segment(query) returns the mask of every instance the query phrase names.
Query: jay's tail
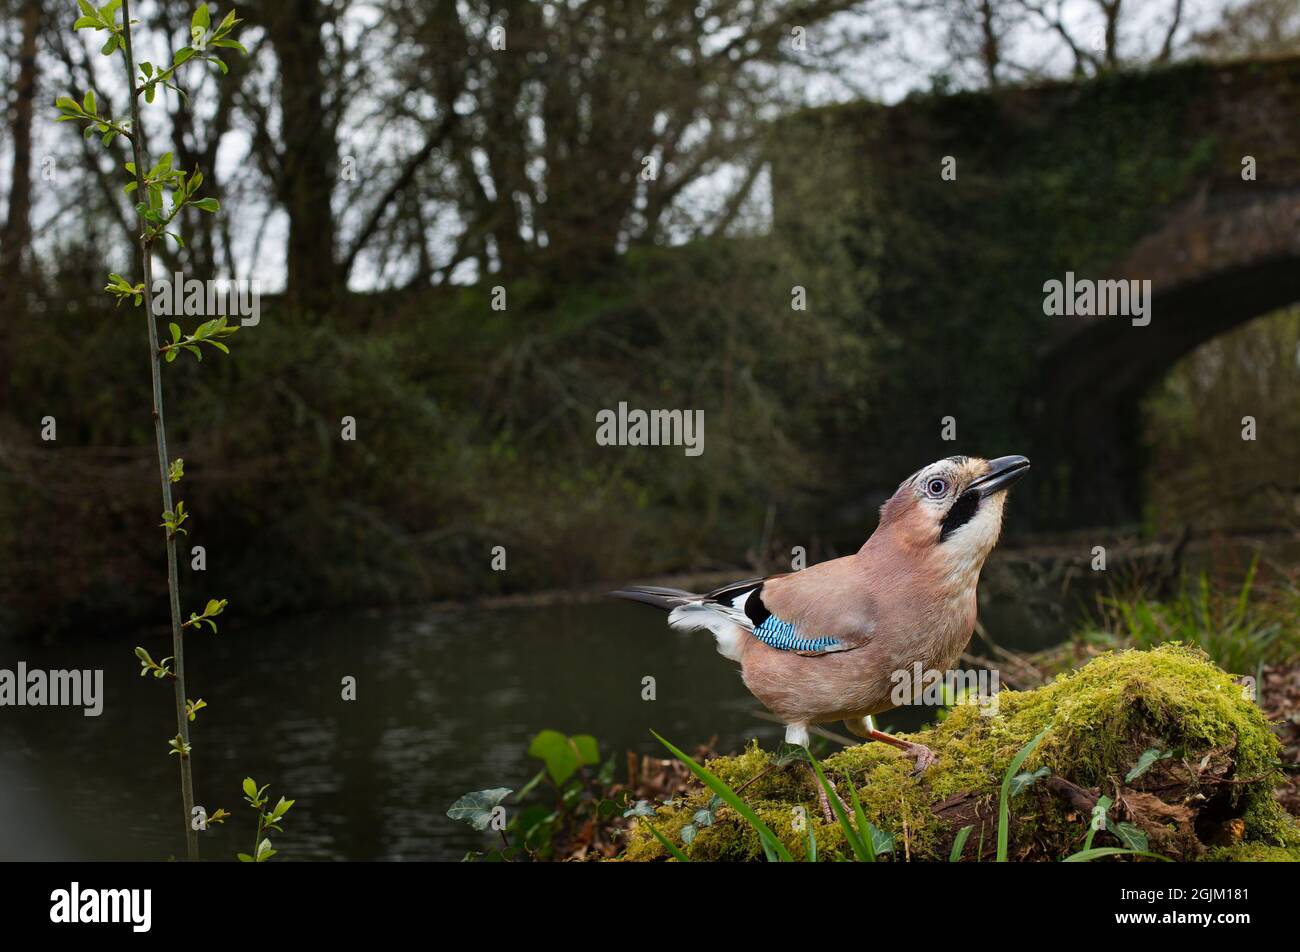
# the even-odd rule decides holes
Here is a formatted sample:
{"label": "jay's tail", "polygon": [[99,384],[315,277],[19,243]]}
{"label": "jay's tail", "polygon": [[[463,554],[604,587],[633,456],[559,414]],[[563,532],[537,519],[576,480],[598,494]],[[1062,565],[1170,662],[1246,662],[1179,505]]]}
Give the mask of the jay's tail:
{"label": "jay's tail", "polygon": [[762,580],[750,580],[703,595],[677,589],[652,586],[634,586],[611,592],[611,596],[650,605],[670,613],[668,620],[670,627],[681,630],[709,630],[715,637],[719,654],[739,662],[745,633],[753,630],[753,623],[734,602],[738,590],[741,602]]}
{"label": "jay's tail", "polygon": [[610,596],[649,605],[670,612],[677,607],[702,600],[703,596],[679,589],[651,586],[632,586],[627,588],[609,592]]}

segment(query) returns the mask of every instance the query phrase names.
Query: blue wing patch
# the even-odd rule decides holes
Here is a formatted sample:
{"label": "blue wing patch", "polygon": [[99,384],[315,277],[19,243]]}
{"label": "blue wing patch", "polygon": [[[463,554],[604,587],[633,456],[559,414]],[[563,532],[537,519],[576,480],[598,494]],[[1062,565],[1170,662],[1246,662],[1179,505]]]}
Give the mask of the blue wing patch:
{"label": "blue wing patch", "polygon": [[760,624],[754,627],[752,634],[770,646],[779,650],[812,652],[833,650],[841,644],[838,640],[830,637],[814,638],[800,638],[792,625],[779,619],[774,615],[769,614]]}

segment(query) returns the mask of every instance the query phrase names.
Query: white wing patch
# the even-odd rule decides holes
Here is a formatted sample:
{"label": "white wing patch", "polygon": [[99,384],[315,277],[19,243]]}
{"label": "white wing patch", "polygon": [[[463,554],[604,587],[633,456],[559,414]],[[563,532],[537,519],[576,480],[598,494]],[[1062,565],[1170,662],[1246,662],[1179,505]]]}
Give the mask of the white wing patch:
{"label": "white wing patch", "polygon": [[[710,630],[715,637],[718,652],[730,660],[740,662],[743,641],[752,631],[752,623],[741,608],[717,602],[694,602],[674,608],[668,617],[669,626],[679,630]],[[750,593],[746,592],[741,601],[741,607]]]}
{"label": "white wing patch", "polygon": [[803,638],[793,626],[769,614],[757,628],[745,610],[746,602],[760,589],[758,584],[733,596],[730,603],[712,600],[691,602],[673,609],[668,618],[669,626],[681,630],[709,630],[714,634],[719,653],[731,660],[740,662],[745,637],[754,637],[779,650],[810,654],[821,654],[845,650],[850,647],[833,638]]}

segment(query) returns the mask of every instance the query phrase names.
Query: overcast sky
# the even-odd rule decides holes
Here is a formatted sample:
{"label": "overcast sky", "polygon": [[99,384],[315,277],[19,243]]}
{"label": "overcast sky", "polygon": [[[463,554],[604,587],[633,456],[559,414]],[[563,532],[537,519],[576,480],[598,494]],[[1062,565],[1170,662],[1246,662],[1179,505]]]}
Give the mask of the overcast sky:
{"label": "overcast sky", "polygon": [[[811,104],[839,102],[861,97],[891,103],[918,89],[930,89],[935,73],[951,70],[946,23],[937,15],[918,15],[901,12],[897,3],[866,4],[864,13],[845,18],[837,25],[879,38],[856,47],[841,61],[837,76],[810,80],[804,75],[789,75],[786,84],[795,97]],[[248,224],[236,225],[236,264],[241,273],[234,277],[257,279],[268,292],[283,286],[286,219],[282,212],[272,212],[262,228],[268,206],[261,174],[248,174],[250,138],[237,130],[226,137],[218,159],[218,176],[228,187],[242,185],[247,191],[227,194],[223,213]],[[341,223],[340,234],[346,237],[373,197],[366,187],[369,167],[400,161],[404,152],[420,145],[421,130],[396,127],[383,139],[374,132],[373,116],[376,103],[355,97],[341,126],[340,156],[354,156],[359,163],[359,179],[352,183],[341,182],[334,199]],[[1134,0],[1125,6],[1127,19],[1120,52],[1126,60],[1148,60],[1158,50],[1168,26],[1173,0]],[[1072,61],[1067,46],[1043,28],[1017,28],[1006,40],[1006,59],[1039,74],[1068,75]],[[1101,22],[1093,0],[1066,0],[1063,17],[1072,34],[1095,48],[1102,48]],[[698,217],[722,202],[728,184],[736,179],[736,169],[723,169],[684,192],[680,201],[690,204]],[[1180,38],[1215,23],[1230,0],[1185,0]],[[55,156],[76,146],[68,124],[38,123],[35,131],[37,156]],[[79,221],[74,214],[60,215],[56,190],[37,183],[35,222],[38,227]],[[359,290],[402,281],[400,272],[380,275],[373,258],[360,258],[351,286]],[[89,30],[77,35],[92,53],[101,90],[118,86],[116,74],[108,71],[111,64],[92,50]],[[378,15],[370,4],[357,3],[346,27],[347,33],[358,32]],[[141,37],[137,58],[160,61],[170,57],[159,47],[160,37]],[[751,220],[762,220],[766,204],[766,182],[759,180],[751,198]],[[1,138],[0,174],[7,176],[11,161],[7,137]],[[978,85],[978,76],[958,70],[952,79],[960,86]],[[455,221],[445,222],[442,240],[448,249],[453,244]],[[809,50],[815,58],[828,38],[809,35]],[[204,103],[212,100],[202,89],[192,90],[201,117]],[[462,282],[477,276],[467,267],[455,275]],[[64,152],[68,169],[76,165],[75,155]],[[269,51],[254,49],[254,56],[269,57]]]}

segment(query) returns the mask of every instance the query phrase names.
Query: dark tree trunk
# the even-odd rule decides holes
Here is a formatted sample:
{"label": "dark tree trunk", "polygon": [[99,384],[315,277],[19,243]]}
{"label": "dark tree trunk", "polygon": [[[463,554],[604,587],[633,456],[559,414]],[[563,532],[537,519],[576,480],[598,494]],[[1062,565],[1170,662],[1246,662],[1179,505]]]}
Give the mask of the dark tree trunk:
{"label": "dark tree trunk", "polygon": [[37,73],[36,62],[36,42],[40,19],[40,0],[26,0],[22,8],[22,35],[19,59],[19,72],[12,118],[13,161],[7,213],[0,237],[0,405],[7,404],[11,385],[12,364],[12,327],[26,315],[26,283],[24,276],[31,236],[30,214],[31,206],[32,122]]}
{"label": "dark tree trunk", "polygon": [[279,88],[282,119],[279,180],[276,193],[289,218],[286,297],[292,305],[314,311],[326,310],[335,303],[341,284],[336,257],[336,224],[330,202],[338,173],[336,124],[327,95],[324,67],[326,53],[321,32],[327,12],[317,0],[279,0],[264,6],[261,19],[280,64]]}

